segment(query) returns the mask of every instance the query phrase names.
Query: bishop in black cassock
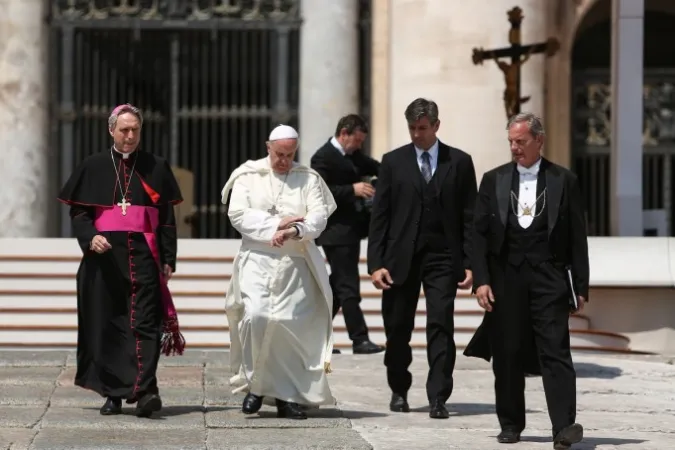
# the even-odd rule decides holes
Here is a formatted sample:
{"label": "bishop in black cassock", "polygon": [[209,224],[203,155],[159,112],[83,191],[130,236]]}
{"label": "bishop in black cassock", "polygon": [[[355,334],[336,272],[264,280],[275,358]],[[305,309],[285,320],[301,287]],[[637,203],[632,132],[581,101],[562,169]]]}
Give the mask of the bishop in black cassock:
{"label": "bishop in black cassock", "polygon": [[58,199],[69,206],[73,230],[83,253],[77,276],[78,332],[76,385],[96,392],[107,399],[100,412],[105,415],[121,414],[121,399],[137,404],[136,415],[146,417],[161,409],[156,373],[160,354],[182,354],[184,343],[167,283],[176,266],[177,239],[173,206],[182,201],[180,189],[169,165],[164,159],[137,149],[142,121],[141,111],[130,105],[124,105],[115,109],[109,121],[110,132],[115,142],[113,147],[86,158],[74,171],[62,189]]}

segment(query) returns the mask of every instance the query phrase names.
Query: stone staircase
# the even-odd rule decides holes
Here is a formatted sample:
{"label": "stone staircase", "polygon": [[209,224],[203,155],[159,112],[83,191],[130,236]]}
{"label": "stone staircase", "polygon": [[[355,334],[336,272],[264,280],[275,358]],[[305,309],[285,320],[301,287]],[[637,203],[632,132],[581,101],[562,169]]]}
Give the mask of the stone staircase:
{"label": "stone staircase", "polygon": [[[77,334],[75,279],[81,252],[73,239],[0,239],[0,348],[37,349],[71,348],[75,346]],[[233,240],[180,240],[178,270],[170,283],[183,331],[189,347],[194,349],[227,348],[229,341],[228,325],[223,306],[224,296],[232,270],[232,262],[239,243]],[[630,352],[629,339],[621,335],[592,329],[589,319],[582,315],[570,316],[572,346],[577,350],[615,352]],[[468,291],[458,291],[455,306],[455,338],[458,348],[465,347],[482,319],[482,311]],[[362,306],[370,332],[371,340],[382,345],[386,341],[380,310],[381,294],[371,285],[363,259],[361,265],[361,278]],[[418,349],[425,349],[425,301],[421,292],[411,346]],[[343,318],[340,313],[334,320],[335,346],[348,350],[351,346]]]}

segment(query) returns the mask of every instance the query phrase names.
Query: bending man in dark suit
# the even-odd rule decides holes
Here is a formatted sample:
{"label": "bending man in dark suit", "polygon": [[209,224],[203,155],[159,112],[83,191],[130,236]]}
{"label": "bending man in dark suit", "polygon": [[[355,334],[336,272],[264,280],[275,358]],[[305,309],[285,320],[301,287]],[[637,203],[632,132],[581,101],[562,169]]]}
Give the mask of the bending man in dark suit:
{"label": "bending man in dark suit", "polygon": [[370,341],[367,327],[361,307],[359,263],[360,255],[360,240],[368,235],[368,216],[365,200],[373,197],[374,189],[371,184],[363,181],[364,176],[377,176],[380,163],[361,152],[361,147],[368,133],[368,128],[364,119],[357,115],[350,114],[339,120],[333,137],[315,153],[311,159],[311,167],[322,176],[332,193],[337,204],[337,209],[329,218],[326,228],[316,241],[323,249],[331,269],[330,282],[334,297],[333,304],[333,319],[341,308],[354,353],[359,354],[369,354],[382,352],[384,348]]}
{"label": "bending man in dark suit", "polygon": [[374,286],[383,290],[382,311],[387,339],[385,354],[388,384],[392,392],[390,410],[408,413],[407,393],[413,381],[408,368],[413,359],[410,341],[414,326],[420,287],[424,287],[427,316],[426,334],[429,369],[426,386],[431,418],[449,418],[445,404],[452,392],[456,349],[454,338],[454,302],[458,285],[463,288],[471,287],[472,277],[470,264],[472,217],[476,192],[476,175],[471,155],[444,144],[435,137],[440,125],[437,103],[422,98],[414,100],[404,113],[412,142],[383,156],[372,212],[368,248],[368,265]]}
{"label": "bending man in dark suit", "polygon": [[510,119],[507,126],[509,143],[514,161],[487,172],[482,180],[476,205],[472,263],[475,289],[479,304],[486,310],[483,322],[465,351],[465,355],[492,359],[495,378],[496,408],[501,430],[497,441],[501,443],[517,443],[525,426],[525,374],[541,374],[551,421],[555,449],[566,449],[583,438],[583,427],[576,423],[576,377],[570,350],[569,317],[571,305],[571,291],[566,283],[566,267],[571,266],[580,311],[588,299],[589,283],[589,261],[584,216],[577,177],[567,169],[552,163],[539,155],[544,142],[544,128],[539,118],[529,113],[520,113]]}

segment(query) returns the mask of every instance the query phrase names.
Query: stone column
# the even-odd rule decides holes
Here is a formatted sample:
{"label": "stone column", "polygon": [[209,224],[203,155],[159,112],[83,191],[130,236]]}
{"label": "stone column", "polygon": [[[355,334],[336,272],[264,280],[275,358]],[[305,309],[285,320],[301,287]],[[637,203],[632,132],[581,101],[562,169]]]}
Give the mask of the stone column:
{"label": "stone column", "polygon": [[0,237],[43,237],[47,235],[48,212],[48,202],[55,202],[55,193],[50,191],[48,179],[47,117],[48,95],[46,88],[47,71],[47,31],[44,23],[46,2],[42,0],[0,0],[0,147],[2,151],[0,166]]}
{"label": "stone column", "polygon": [[300,88],[299,129],[300,139],[299,162],[309,165],[311,155],[333,135],[339,118],[350,113],[358,113],[359,106],[358,99],[359,90],[358,83],[359,66],[358,53],[358,2],[354,0],[301,0],[301,10],[302,26],[300,48]]}
{"label": "stone column", "polygon": [[393,0],[372,0],[371,17],[371,73],[370,138],[370,155],[374,158],[380,160],[384,154],[392,149],[390,143],[390,90],[389,85],[390,77],[391,41],[390,18],[390,5]]}
{"label": "stone column", "polygon": [[[513,0],[474,0],[465,2],[442,0],[395,0],[389,4],[391,18],[389,87],[390,103],[390,146],[397,147],[410,141],[403,114],[407,105],[417,97],[427,97],[439,103],[441,125],[438,136],[444,142],[469,152],[473,157],[479,182],[485,171],[510,160],[510,155],[505,127],[507,119],[503,102],[504,76],[493,60],[477,66],[472,63],[472,47],[490,49],[510,46],[508,36],[510,25],[506,14],[514,5]],[[537,53],[522,68],[521,95],[532,97],[521,109],[544,116],[544,72],[545,56]],[[543,42],[548,38],[546,10],[548,2],[537,0],[524,0],[517,3],[523,9],[522,44]]]}
{"label": "stone column", "polygon": [[611,143],[611,193],[610,198],[611,234],[615,236],[643,236],[642,182],[643,142],[643,62],[644,0],[614,0],[612,4],[612,61],[611,74],[612,104],[611,124],[612,128]]}
{"label": "stone column", "polygon": [[546,141],[543,151],[545,157],[554,162],[568,168],[572,166],[571,143],[571,87],[572,65],[571,59],[575,33],[576,7],[575,2],[561,1],[559,2],[548,2],[548,32],[553,36],[557,37],[560,43],[560,48],[556,54],[551,57],[545,59],[545,75],[546,79],[545,102],[545,117]]}

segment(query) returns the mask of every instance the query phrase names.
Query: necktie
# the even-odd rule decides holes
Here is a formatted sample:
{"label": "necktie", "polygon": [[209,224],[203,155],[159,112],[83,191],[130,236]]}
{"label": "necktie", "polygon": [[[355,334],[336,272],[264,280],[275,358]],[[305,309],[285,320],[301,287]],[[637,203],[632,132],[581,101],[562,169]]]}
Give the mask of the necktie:
{"label": "necktie", "polygon": [[430,156],[427,152],[423,152],[421,156],[422,160],[421,171],[424,178],[427,183],[429,183],[429,182],[432,177],[432,173],[430,161]]}

